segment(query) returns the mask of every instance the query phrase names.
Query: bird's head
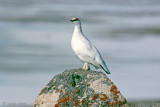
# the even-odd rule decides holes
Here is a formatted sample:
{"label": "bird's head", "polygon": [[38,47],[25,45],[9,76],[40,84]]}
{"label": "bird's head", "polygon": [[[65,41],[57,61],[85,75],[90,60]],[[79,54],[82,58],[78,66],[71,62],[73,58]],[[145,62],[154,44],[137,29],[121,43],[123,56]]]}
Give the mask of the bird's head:
{"label": "bird's head", "polygon": [[79,19],[77,18],[72,18],[70,21],[74,23],[76,25],[80,25],[81,23]]}

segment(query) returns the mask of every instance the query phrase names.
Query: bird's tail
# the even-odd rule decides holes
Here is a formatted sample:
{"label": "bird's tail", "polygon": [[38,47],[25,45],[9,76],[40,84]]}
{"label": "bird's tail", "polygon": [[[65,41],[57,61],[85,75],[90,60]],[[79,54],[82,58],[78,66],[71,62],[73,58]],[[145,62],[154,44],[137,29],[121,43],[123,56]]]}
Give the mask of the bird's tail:
{"label": "bird's tail", "polygon": [[108,68],[107,67],[106,65],[105,68],[101,65],[100,65],[103,70],[108,74],[111,74]]}

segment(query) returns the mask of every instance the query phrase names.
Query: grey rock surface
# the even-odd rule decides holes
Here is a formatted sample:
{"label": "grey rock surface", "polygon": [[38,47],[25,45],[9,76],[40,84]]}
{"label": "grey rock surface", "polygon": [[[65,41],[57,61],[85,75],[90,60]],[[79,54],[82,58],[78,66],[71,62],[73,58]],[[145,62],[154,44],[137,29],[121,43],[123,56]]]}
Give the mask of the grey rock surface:
{"label": "grey rock surface", "polygon": [[75,107],[73,106],[80,107],[128,107],[126,99],[122,96],[120,92],[111,80],[102,72],[87,70],[87,71],[80,69],[70,69],[72,70],[67,70],[62,73],[55,76],[42,90],[36,99],[35,103],[33,107]]}

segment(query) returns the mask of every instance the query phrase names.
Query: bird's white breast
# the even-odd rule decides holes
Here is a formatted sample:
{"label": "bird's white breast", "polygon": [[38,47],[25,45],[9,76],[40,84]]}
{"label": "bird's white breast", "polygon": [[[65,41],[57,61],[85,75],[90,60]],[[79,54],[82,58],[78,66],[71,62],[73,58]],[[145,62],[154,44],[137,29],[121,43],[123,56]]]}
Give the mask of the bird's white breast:
{"label": "bird's white breast", "polygon": [[85,53],[85,51],[91,48],[91,44],[90,43],[85,37],[80,34],[76,34],[78,33],[74,34],[73,35],[71,42],[71,46],[74,52],[77,54]]}
{"label": "bird's white breast", "polygon": [[96,56],[96,51],[94,47],[89,40],[82,35],[76,34],[75,36],[74,33],[71,41],[71,45],[73,50],[78,58],[83,62],[91,63],[97,65],[97,62],[96,64],[95,59],[97,55]]}

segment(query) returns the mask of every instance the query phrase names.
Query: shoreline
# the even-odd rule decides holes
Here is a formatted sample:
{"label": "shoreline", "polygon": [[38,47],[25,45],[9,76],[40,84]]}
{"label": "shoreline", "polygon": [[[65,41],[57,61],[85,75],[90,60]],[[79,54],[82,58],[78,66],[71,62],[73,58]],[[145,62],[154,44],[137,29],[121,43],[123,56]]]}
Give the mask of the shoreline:
{"label": "shoreline", "polygon": [[[160,107],[160,99],[156,99],[158,100],[138,100],[128,101],[128,103],[129,107]],[[3,102],[0,106],[1,107],[33,107],[33,105],[25,103],[21,104],[23,103],[7,103],[3,104]]]}

